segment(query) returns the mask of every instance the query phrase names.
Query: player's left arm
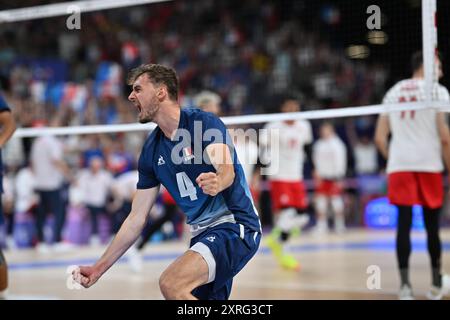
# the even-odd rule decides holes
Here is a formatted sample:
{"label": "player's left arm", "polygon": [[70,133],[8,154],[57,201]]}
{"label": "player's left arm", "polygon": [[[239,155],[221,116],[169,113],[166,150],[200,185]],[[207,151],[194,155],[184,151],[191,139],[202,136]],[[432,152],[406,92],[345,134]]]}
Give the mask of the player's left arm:
{"label": "player's left arm", "polygon": [[388,139],[390,131],[390,127],[389,122],[388,115],[384,114],[381,114],[378,119],[377,122],[375,134],[375,143],[383,157],[386,159],[388,158]]}
{"label": "player's left arm", "polygon": [[202,173],[197,177],[196,182],[203,191],[205,193],[212,196],[216,195],[227,188],[233,183],[235,176],[234,167],[229,147],[228,145],[221,143],[215,143],[207,146],[206,149],[207,154],[211,163],[217,172],[210,172]]}
{"label": "player's left arm", "polygon": [[10,138],[16,130],[16,126],[14,118],[11,111],[7,110],[3,110],[1,111],[0,112],[0,126],[2,127],[0,133],[0,148],[2,148]]}
{"label": "player's left arm", "polygon": [[440,139],[442,147],[442,154],[448,172],[450,173],[450,131],[446,121],[446,114],[439,112],[437,115],[437,122],[438,132]]}

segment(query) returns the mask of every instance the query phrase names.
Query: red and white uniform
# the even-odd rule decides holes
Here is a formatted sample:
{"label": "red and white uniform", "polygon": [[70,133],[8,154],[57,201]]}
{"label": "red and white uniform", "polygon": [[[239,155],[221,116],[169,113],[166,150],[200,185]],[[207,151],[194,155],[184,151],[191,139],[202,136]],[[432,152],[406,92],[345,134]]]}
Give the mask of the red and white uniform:
{"label": "red and white uniform", "polygon": [[[387,166],[388,180],[388,196],[393,204],[402,205],[410,205],[419,204],[431,208],[441,207],[443,201],[442,172],[444,168],[442,158],[441,144],[437,126],[437,111],[433,109],[397,112],[388,114],[392,136],[389,147],[389,157]],[[425,81],[420,79],[408,79],[399,82],[390,89],[385,96],[382,103],[395,103],[425,101]],[[450,98],[447,89],[441,85],[435,83],[432,94],[435,99],[448,102]]]}
{"label": "red and white uniform", "polygon": [[320,139],[313,145],[313,160],[316,173],[320,179],[320,183],[316,187],[316,193],[327,196],[341,195],[342,191],[341,181],[345,176],[347,168],[347,161],[346,146],[339,137],[336,135],[327,139]]}
{"label": "red and white uniform", "polygon": [[312,132],[310,122],[301,119],[290,124],[286,122],[275,122],[269,123],[264,127],[265,131],[260,135],[260,142],[263,147],[268,147],[270,156],[270,165],[268,178],[271,183],[271,192],[272,204],[274,211],[284,208],[293,207],[303,209],[308,206],[305,188],[303,182],[304,146],[312,142]]}

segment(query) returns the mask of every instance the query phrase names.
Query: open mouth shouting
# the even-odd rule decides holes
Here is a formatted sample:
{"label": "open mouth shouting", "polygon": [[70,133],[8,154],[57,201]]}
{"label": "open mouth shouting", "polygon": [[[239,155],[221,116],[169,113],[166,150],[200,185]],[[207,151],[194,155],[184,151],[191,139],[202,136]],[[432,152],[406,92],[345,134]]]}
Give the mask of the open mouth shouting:
{"label": "open mouth shouting", "polygon": [[140,104],[136,102],[137,103],[134,103],[135,106],[138,110],[140,114],[142,110],[142,108]]}

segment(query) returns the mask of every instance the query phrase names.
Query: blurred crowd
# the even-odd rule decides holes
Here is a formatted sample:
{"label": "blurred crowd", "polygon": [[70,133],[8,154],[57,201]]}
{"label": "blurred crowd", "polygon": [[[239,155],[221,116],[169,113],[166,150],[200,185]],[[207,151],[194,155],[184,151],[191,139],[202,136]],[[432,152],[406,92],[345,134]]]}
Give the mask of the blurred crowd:
{"label": "blurred crowd", "polygon": [[[221,116],[277,112],[280,106],[279,97],[287,93],[300,101],[303,110],[367,105],[379,103],[386,88],[388,72],[381,64],[370,64],[347,59],[342,48],[334,46],[316,30],[308,30],[302,23],[302,1],[212,1],[208,0],[180,1],[89,13],[81,15],[81,30],[67,30],[66,17],[32,20],[4,25],[0,34],[0,71],[3,93],[11,108],[20,127],[61,126],[126,123],[136,122],[136,110],[126,99],[129,90],[123,82],[127,70],[143,63],[158,63],[173,66],[179,75],[180,85],[180,102],[185,108],[196,105],[195,98],[205,90],[216,92],[221,99]],[[73,136],[57,138],[13,138],[3,150],[3,160],[6,167],[4,204],[7,212],[24,212],[38,205],[38,199],[45,199],[45,192],[58,190],[59,203],[54,205],[52,195],[45,205],[68,209],[81,201],[85,207],[101,208],[100,213],[120,211],[120,204],[114,204],[114,181],[136,169],[135,163],[146,135],[145,131],[124,133]],[[372,141],[376,116],[364,116],[334,121],[335,130],[347,146],[348,178],[378,174],[383,165]],[[34,162],[43,162],[48,153],[44,150],[59,150],[61,173],[50,187],[45,185],[49,181],[44,176],[31,191],[29,167]],[[82,100],[48,98],[40,88],[57,83],[71,84]],[[120,90],[96,90],[102,85],[99,70],[105,61],[113,66],[122,80],[115,84]],[[38,212],[38,238],[44,239],[45,222]],[[103,188],[101,199],[79,200],[89,198],[89,189],[98,191]],[[44,3],[37,0],[27,0],[20,3],[20,7]],[[65,213],[57,223],[56,233],[62,233]],[[306,162],[305,179],[312,179],[311,166]],[[313,133],[317,138],[320,123],[312,121]],[[28,195],[20,194],[21,190],[30,189]],[[58,241],[62,234],[56,234],[54,240]],[[91,179],[94,174],[99,180]]]}
{"label": "blurred crowd", "polygon": [[[379,102],[383,94],[388,74],[381,64],[368,64],[360,61],[347,59],[343,47],[334,47],[318,30],[307,30],[302,24],[302,1],[222,1],[200,0],[195,2],[181,1],[82,14],[80,30],[67,30],[65,22],[66,17],[34,20],[17,23],[7,24],[0,35],[0,69],[3,77],[9,79],[11,96],[17,109],[27,108],[27,100],[33,98],[32,81],[52,81],[59,80],[85,85],[88,92],[88,102],[83,114],[68,115],[68,123],[92,124],[99,123],[120,123],[132,121],[123,93],[114,98],[108,95],[99,97],[92,92],[99,64],[106,61],[119,64],[124,74],[131,68],[145,62],[155,62],[172,66],[177,70],[180,80],[182,103],[189,106],[194,95],[205,88],[219,93],[222,98],[224,115],[247,114],[276,111],[271,99],[277,94],[289,92],[297,95],[308,108],[359,106]],[[50,105],[36,106],[35,100],[32,109],[41,111],[33,113],[32,119],[19,119],[25,127],[48,119],[47,115],[61,106]],[[37,71],[32,59],[52,59],[58,66],[59,75],[51,75],[54,69],[40,65]],[[122,85],[122,90],[125,94],[129,89]],[[24,1],[32,5],[40,1]]]}

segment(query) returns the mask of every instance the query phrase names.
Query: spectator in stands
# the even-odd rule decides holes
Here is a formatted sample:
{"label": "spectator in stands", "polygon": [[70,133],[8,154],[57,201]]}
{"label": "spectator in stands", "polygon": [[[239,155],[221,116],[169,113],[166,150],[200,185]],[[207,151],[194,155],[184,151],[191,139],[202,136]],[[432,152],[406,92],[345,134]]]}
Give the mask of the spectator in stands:
{"label": "spectator in stands", "polygon": [[[36,190],[39,196],[39,203],[37,211],[36,223],[38,240],[39,242],[38,249],[45,252],[48,248],[45,243],[44,232],[44,227],[48,215],[54,215],[55,221],[53,232],[53,241],[57,243],[61,242],[61,235],[65,220],[65,209],[63,206],[62,189],[65,178],[70,179],[70,171],[64,159],[64,152],[62,142],[58,137],[50,135],[39,136],[34,142],[31,151],[31,166],[35,176],[35,184]],[[56,115],[49,124],[54,127],[59,126],[59,120]]]}

